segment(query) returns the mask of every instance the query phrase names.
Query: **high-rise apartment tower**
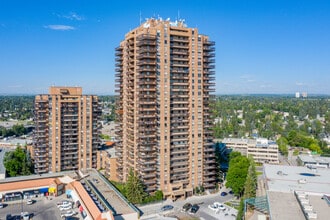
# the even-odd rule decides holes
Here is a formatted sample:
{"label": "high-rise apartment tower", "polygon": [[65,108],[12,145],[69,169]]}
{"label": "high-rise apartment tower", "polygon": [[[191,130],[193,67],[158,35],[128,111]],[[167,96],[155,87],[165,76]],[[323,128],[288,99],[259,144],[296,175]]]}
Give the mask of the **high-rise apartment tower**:
{"label": "high-rise apartment tower", "polygon": [[98,97],[93,95],[82,95],[82,87],[50,87],[48,95],[38,95],[35,97],[34,112],[34,117],[35,127],[33,139],[33,145],[35,168],[35,173],[60,172],[58,171],[74,170],[92,168],[96,168],[97,158],[96,152],[100,144],[99,133],[100,135],[100,123],[101,109],[98,101]]}
{"label": "high-rise apartment tower", "polygon": [[119,141],[116,145],[118,159],[117,172],[118,178],[125,183],[131,168],[138,174],[150,193],[160,189],[164,192],[165,197],[174,199],[192,195],[194,188],[202,186],[206,189],[211,189],[215,187],[215,155],[212,140],[210,113],[210,93],[214,91],[214,69],[215,43],[209,40],[207,36],[199,34],[197,28],[187,28],[183,21],[170,22],[159,19],[149,19],[139,27],[126,34],[125,38],[116,49],[116,91],[119,97],[117,108],[117,137]]}

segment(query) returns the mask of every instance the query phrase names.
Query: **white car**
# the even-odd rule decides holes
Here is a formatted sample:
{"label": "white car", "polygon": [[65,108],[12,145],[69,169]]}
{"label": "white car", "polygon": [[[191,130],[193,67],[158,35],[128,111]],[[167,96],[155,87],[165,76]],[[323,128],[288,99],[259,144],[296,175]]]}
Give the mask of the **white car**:
{"label": "white car", "polygon": [[34,201],[32,199],[28,199],[27,201],[27,205],[29,205],[33,204]]}
{"label": "white car", "polygon": [[27,212],[22,212],[21,214],[21,218],[24,220],[29,220],[30,218],[30,214]]}
{"label": "white car", "polygon": [[67,217],[71,217],[77,214],[78,213],[72,210],[70,210],[64,213],[61,213],[61,218]]}
{"label": "white car", "polygon": [[217,211],[218,210],[218,206],[217,206],[213,204],[212,204],[207,207],[213,211]]}
{"label": "white car", "polygon": [[57,204],[58,207],[70,205],[72,205],[72,202],[70,201],[64,200],[58,203]]}
{"label": "white car", "polygon": [[67,205],[69,206],[62,206],[58,209],[60,209],[60,211],[64,211],[69,210],[72,208],[72,205]]}
{"label": "white car", "polygon": [[214,202],[213,204],[208,206],[208,209],[209,207],[212,211],[225,210],[226,208],[224,205],[218,202]]}

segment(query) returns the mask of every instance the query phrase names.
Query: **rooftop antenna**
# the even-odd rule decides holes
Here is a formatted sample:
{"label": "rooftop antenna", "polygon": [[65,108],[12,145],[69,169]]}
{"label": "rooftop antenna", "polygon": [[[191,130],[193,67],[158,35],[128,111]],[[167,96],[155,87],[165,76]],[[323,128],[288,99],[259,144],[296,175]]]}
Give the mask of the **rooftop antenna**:
{"label": "rooftop antenna", "polygon": [[180,11],[178,9],[178,19],[180,22]]}

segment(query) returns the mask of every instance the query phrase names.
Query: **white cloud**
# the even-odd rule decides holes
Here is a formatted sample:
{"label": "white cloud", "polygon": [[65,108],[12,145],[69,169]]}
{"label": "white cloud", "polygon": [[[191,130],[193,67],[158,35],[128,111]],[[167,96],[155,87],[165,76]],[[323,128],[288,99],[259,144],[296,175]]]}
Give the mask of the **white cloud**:
{"label": "white cloud", "polygon": [[252,83],[257,81],[255,80],[253,75],[248,74],[245,74],[241,75],[238,77],[248,83]]}
{"label": "white cloud", "polygon": [[49,29],[62,31],[73,30],[75,29],[75,27],[66,25],[48,25],[44,26],[44,27]]}
{"label": "white cloud", "polygon": [[248,79],[252,78],[252,75],[246,74],[244,74],[239,77],[242,79]]}
{"label": "white cloud", "polygon": [[260,88],[272,88],[272,85],[268,84],[264,84],[260,85]]}
{"label": "white cloud", "polygon": [[60,14],[56,15],[61,18],[65,18],[70,20],[74,20],[79,21],[84,20],[86,19],[82,16],[77,14],[78,13],[72,12],[66,15],[58,15]]}
{"label": "white cloud", "polygon": [[20,85],[8,85],[8,88],[22,88],[24,86]]}
{"label": "white cloud", "polygon": [[296,82],[297,87],[298,86],[303,86],[307,84],[300,82]]}

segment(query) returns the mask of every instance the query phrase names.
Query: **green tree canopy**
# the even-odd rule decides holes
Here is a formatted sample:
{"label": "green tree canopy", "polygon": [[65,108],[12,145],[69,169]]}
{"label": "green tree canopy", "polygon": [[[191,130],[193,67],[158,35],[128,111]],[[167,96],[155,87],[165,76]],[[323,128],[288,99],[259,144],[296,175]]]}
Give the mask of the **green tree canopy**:
{"label": "green tree canopy", "polygon": [[132,170],[134,169],[130,169],[128,179],[126,183],[125,188],[126,195],[128,200],[135,204],[141,204],[146,196],[147,196],[145,192],[144,191],[144,187],[142,182],[137,175],[137,173]]}
{"label": "green tree canopy", "polygon": [[256,170],[255,165],[253,158],[249,158],[250,166],[249,164],[248,172],[245,183],[244,188],[244,198],[249,198],[254,197],[256,196],[257,178]]}
{"label": "green tree canopy", "polygon": [[4,159],[4,164],[7,173],[10,177],[24,175],[29,175],[33,173],[33,165],[26,149],[22,149],[19,145],[15,150],[15,151],[6,152]]}
{"label": "green tree canopy", "polygon": [[229,167],[226,180],[227,180],[226,185],[226,187],[230,187],[234,193],[235,195],[239,196],[243,193],[244,189],[244,184],[245,184],[248,171],[249,163],[249,159],[244,156],[236,156],[236,157],[230,159]]}

